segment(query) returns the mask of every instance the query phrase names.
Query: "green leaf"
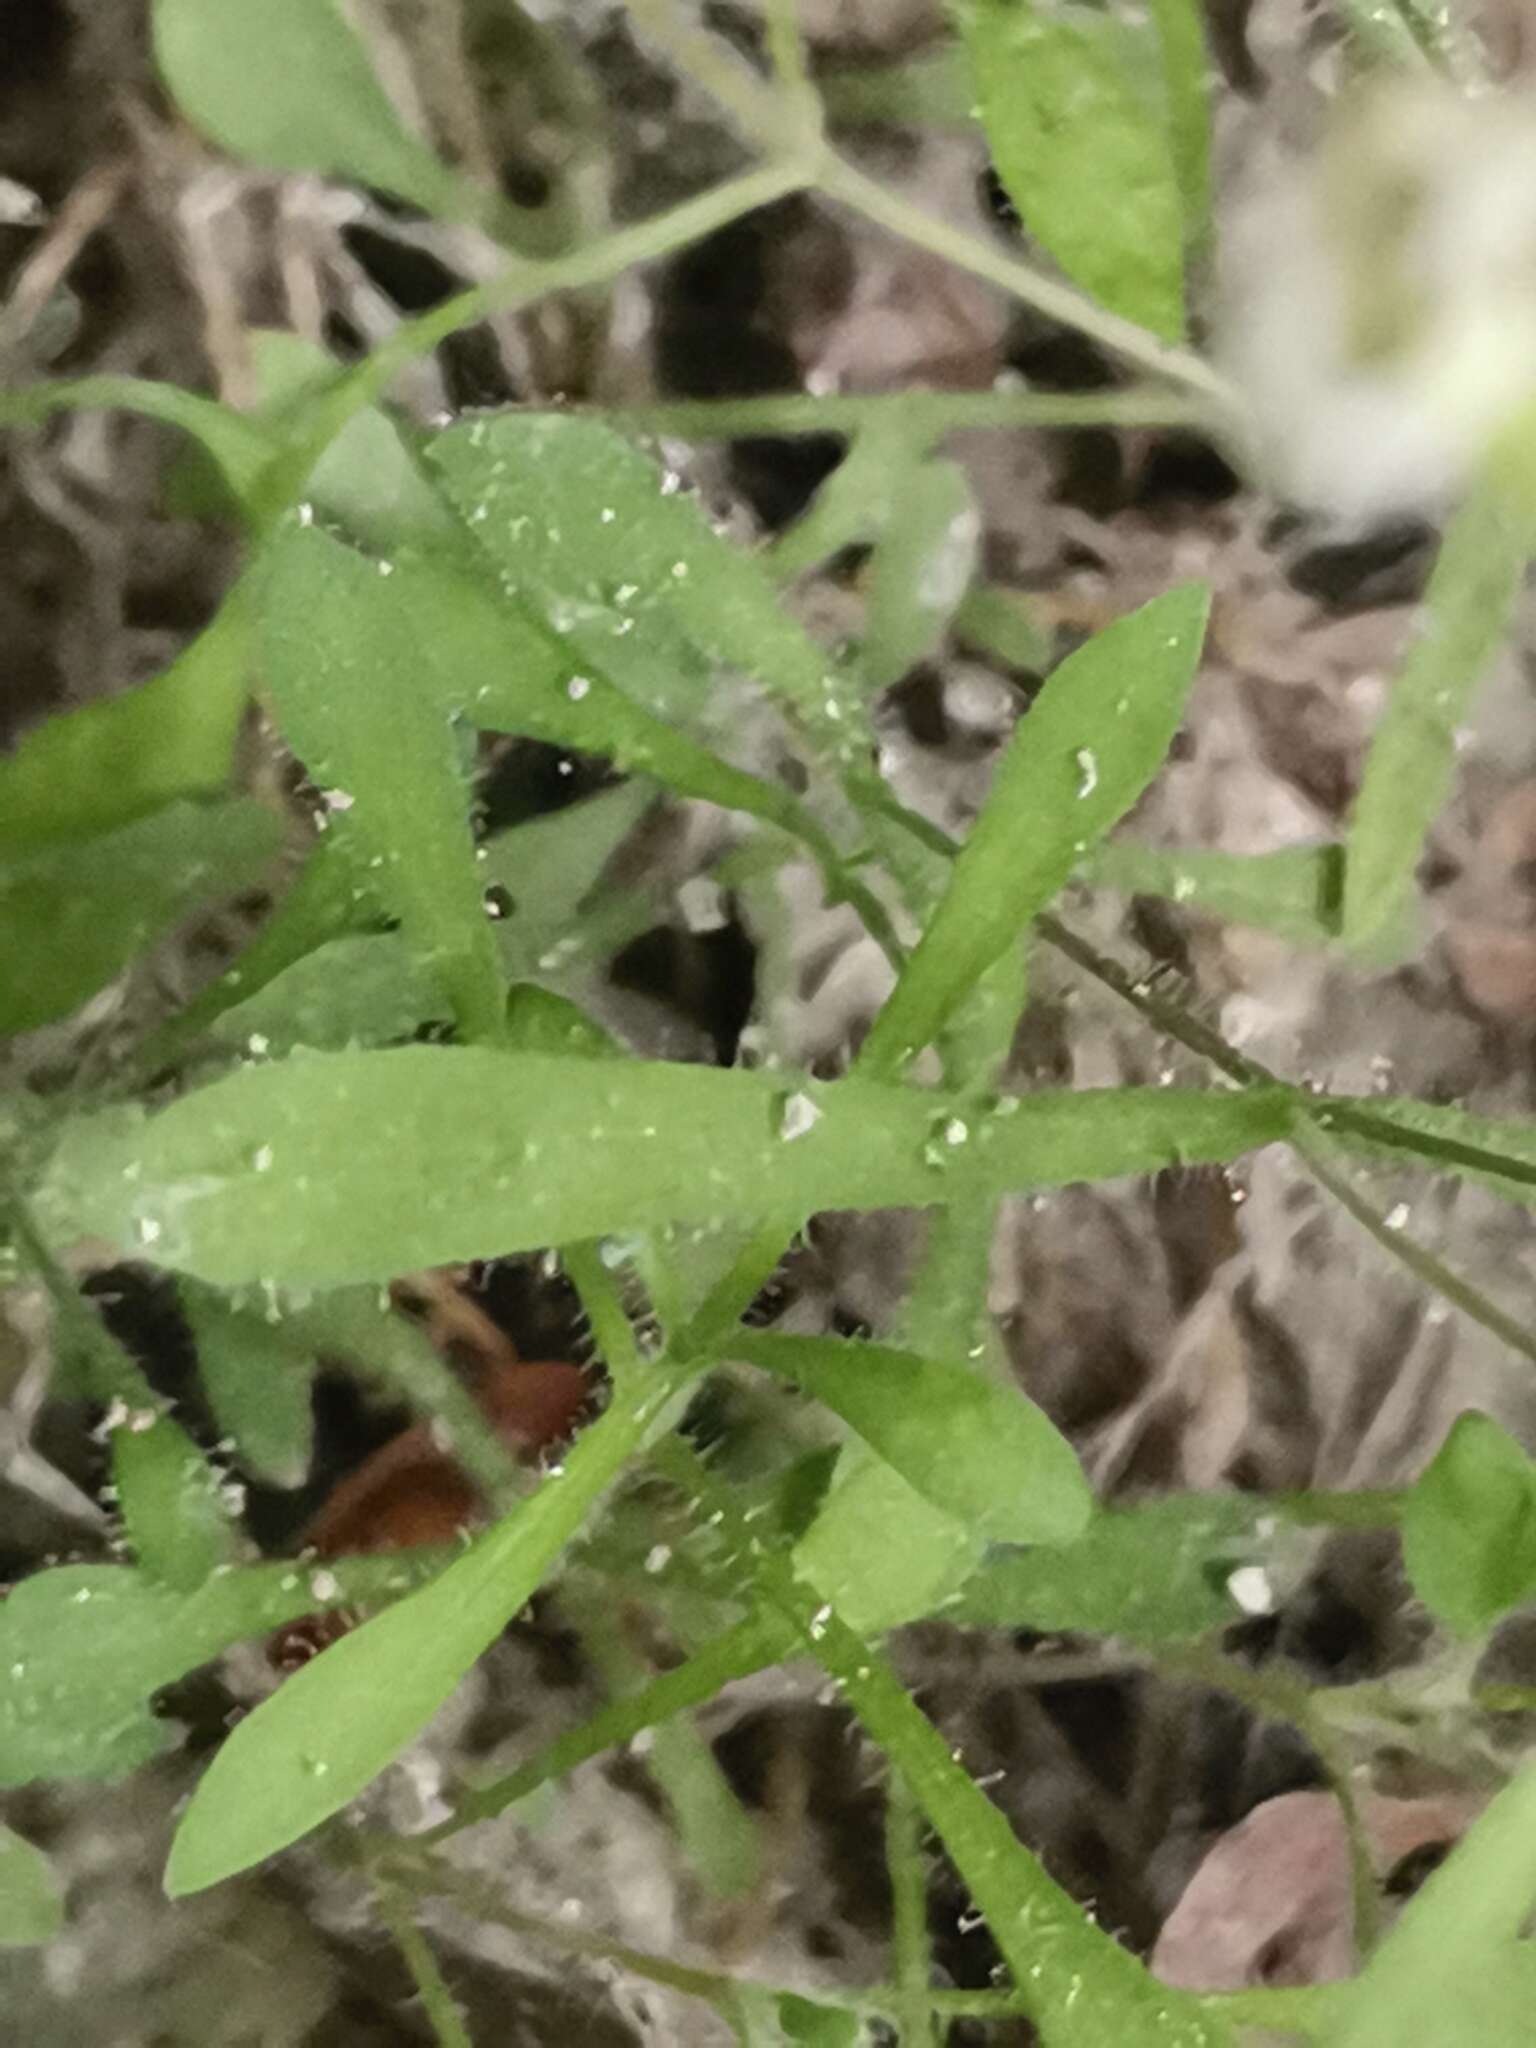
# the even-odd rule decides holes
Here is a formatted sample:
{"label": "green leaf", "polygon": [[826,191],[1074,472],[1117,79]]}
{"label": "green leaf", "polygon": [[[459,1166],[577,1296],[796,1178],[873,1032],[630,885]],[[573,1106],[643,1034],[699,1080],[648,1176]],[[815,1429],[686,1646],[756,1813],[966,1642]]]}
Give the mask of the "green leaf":
{"label": "green leaf", "polygon": [[1513,513],[1502,485],[1484,484],[1450,521],[1425,597],[1422,627],[1405,660],[1370,748],[1349,829],[1343,893],[1343,937],[1357,946],[1369,940],[1401,910],[1410,893],[1424,838],[1450,792],[1455,770],[1457,729],[1464,724],[1477,688],[1509,630],[1529,548],[1529,525]]}
{"label": "green leaf", "polygon": [[996,1551],[981,1564],[947,1612],[949,1618],[964,1626],[1113,1635],[1148,1645],[1194,1639],[1240,1619],[1243,1611],[1229,1588],[1234,1571],[1262,1565],[1275,1553],[1274,1531],[1259,1533],[1276,1518],[1267,1503],[1234,1496],[1196,1494],[1101,1510],[1081,1540],[1065,1550]]}
{"label": "green leaf", "polygon": [[[381,924],[384,915],[347,848],[344,817],[337,816],[291,881],[273,912],[234,962],[153,1033],[140,1050],[141,1072],[150,1076],[213,1033],[217,1041],[260,1052],[263,1032],[254,999],[296,965],[339,936]],[[306,1021],[301,1002],[290,1026],[300,1033]],[[429,990],[427,999],[441,1004],[442,998]],[[396,939],[397,953],[404,957],[407,949]],[[225,1035],[223,1019],[232,1019]],[[270,1010],[267,1021],[279,1021]]]}
{"label": "green leaf", "polygon": [[[384,550],[406,541],[448,532],[449,517],[404,444],[394,422],[376,406],[354,413],[327,447],[305,483],[305,498],[365,546]],[[275,437],[282,440],[295,420],[301,419],[304,404],[340,376],[343,366],[326,352],[293,333],[268,329],[252,336],[256,366],[266,400],[260,415]]]}
{"label": "green leaf", "polygon": [[233,1644],[319,1610],[384,1598],[411,1584],[422,1568],[395,1558],[346,1561],[328,1570],[318,1592],[310,1577],[288,1564],[246,1568],[216,1575],[190,1594],[157,1583],[139,1571],[119,1566],[71,1566],[40,1572],[14,1587],[0,1606],[0,1666],[9,1676],[0,1690],[0,1785],[24,1785],[36,1779],[117,1779],[163,1750],[175,1731],[150,1711],[151,1696]]}
{"label": "green leaf", "polygon": [[1473,2042],[1508,2048],[1529,2039],[1531,2009],[1536,1996],[1536,1946],[1523,1936],[1536,1896],[1536,1770],[1528,1766],[1499,1793],[1450,1856],[1409,1901],[1358,1977],[1329,2000],[1318,2037],[1329,2048],[1396,2048],[1408,2039],[1427,2048],[1459,2048]]}
{"label": "green leaf", "polygon": [[1159,45],[1165,90],[1170,149],[1184,216],[1186,246],[1190,254],[1203,254],[1210,237],[1211,214],[1209,70],[1204,9],[1194,0],[1151,0],[1149,9]]}
{"label": "green leaf", "polygon": [[746,1336],[733,1340],[732,1352],[754,1365],[790,1379],[842,1417],[860,1437],[932,1504],[990,1540],[1069,1545],[1082,1535],[1093,1513],[1093,1497],[1072,1448],[1038,1407],[1022,1394],[968,1368],[872,1343],[780,1335]]}
{"label": "green leaf", "polygon": [[617,849],[657,800],[655,786],[638,776],[554,812],[531,818],[486,841],[482,863],[487,879],[503,884],[515,899],[514,932],[529,924],[553,938],[564,933],[577,918]]}
{"label": "green leaf", "polygon": [[155,0],[152,19],[154,54],[163,81],[191,122],[232,155],[272,170],[316,172],[383,189],[435,213],[460,217],[478,210],[459,179],[404,127],[335,0],[266,0],[255,10],[238,0]]}
{"label": "green leaf", "polygon": [[117,1110],[68,1124],[40,1191],[40,1213],[57,1240],[94,1235],[219,1284],[321,1285],[388,1278],[411,1269],[688,1221],[941,1202],[958,1196],[1161,1170],[1176,1163],[1224,1159],[1286,1135],[1294,1115],[1284,1090],[1043,1092],[989,1109],[855,1079],[788,1090],[772,1073],[504,1053],[480,1048],[413,1046],[374,1052],[308,1054],[246,1068],[182,1097],[151,1118]]}
{"label": "green leaf", "polygon": [[282,829],[276,815],[251,799],[214,804],[177,802],[106,835],[0,866],[0,956],[5,962],[5,984],[0,990],[0,1034],[24,1031],[69,1013],[107,983],[143,949],[196,909],[253,882],[278,849]]}
{"label": "green leaf", "polygon": [[570,1000],[530,983],[521,983],[508,992],[506,1042],[510,1049],[526,1053],[581,1054],[596,1058],[623,1058],[625,1050],[597,1023]]}
{"label": "green leaf", "polygon": [[64,1904],[62,1890],[45,1853],[8,1828],[0,1825],[0,1949],[41,1946],[64,1930]]}
{"label": "green leaf", "polygon": [[901,1067],[931,1041],[977,980],[1067,881],[1075,864],[1131,807],[1154,777],[1176,732],[1199,659],[1210,597],[1203,585],[1176,589],[1107,627],[1057,668],[1021,722],[998,764],[988,802],[954,862],[947,889],[866,1041],[860,1061],[866,1071],[888,1075]]}
{"label": "green leaf", "polygon": [[773,545],[766,555],[776,576],[787,584],[846,548],[876,540],[885,530],[901,492],[923,463],[923,449],[896,408],[879,415],[856,435],[843,459],[820,486],[806,512]]}
{"label": "green leaf", "polygon": [[150,1411],[127,1418],[111,1432],[113,1472],[124,1530],[139,1567],[148,1578],[181,1591],[193,1591],[234,1554],[233,1533],[214,1471],[187,1433],[168,1416]]}
{"label": "green leaf", "polygon": [[242,1465],[280,1487],[297,1487],[310,1466],[313,1431],[310,1365],[265,1313],[237,1307],[217,1291],[183,1278],[179,1289],[183,1309],[192,1328],[203,1388],[220,1430],[232,1440]]}
{"label": "green leaf", "polygon": [[1007,666],[1028,674],[1043,675],[1050,666],[1054,636],[1037,616],[1026,594],[998,585],[981,585],[969,591],[955,617],[956,636],[993,654]]}
{"label": "green leaf", "polygon": [[1235,855],[1200,849],[1153,848],[1122,839],[1097,848],[1083,864],[1084,877],[1097,886],[1162,897],[1233,923],[1272,931],[1299,944],[1324,945],[1338,935],[1338,907],[1342,878],[1342,849],[1336,846],[1286,849],[1263,855]]}
{"label": "green leaf", "polygon": [[423,1023],[446,1019],[449,1005],[431,977],[413,960],[408,946],[394,933],[357,933],[334,939],[300,958],[246,1000],[235,1004],[213,1021],[208,1034],[213,1043],[234,1050],[244,1050],[254,1041],[264,1053],[279,1056],[300,1047],[330,1050],[407,1040]]}
{"label": "green leaf", "polygon": [[668,1380],[658,1371],[618,1387],[605,1414],[581,1435],[561,1468],[430,1584],[351,1633],[301,1669],[237,1726],[198,1785],[172,1845],[165,1887],[173,1898],[202,1889],[271,1856],[339,1811],[399,1755],[443,1705],[465,1673],[528,1599],[623,1466],[671,1417]]}
{"label": "green leaf", "polygon": [[239,596],[228,599],[215,620],[167,671],[136,688],[52,718],[26,734],[15,750],[0,757],[0,861],[71,845],[128,825],[178,799],[219,794],[230,782],[238,733],[248,694],[249,634]]}
{"label": "green leaf", "polygon": [[936,649],[970,583],[979,557],[981,529],[966,473],[957,463],[933,459],[914,466],[890,515],[871,565],[861,666],[869,687],[880,690],[895,682]]}
{"label": "green leaf", "polygon": [[314,780],[339,789],[351,842],[359,849],[379,898],[397,915],[411,952],[436,976],[467,1036],[494,1039],[500,1029],[504,997],[494,938],[486,916],[468,820],[468,793],[455,728],[436,696],[421,682],[423,661],[410,594],[394,587],[387,569],[294,523],[273,540],[260,587],[260,626],[265,674],[280,724]]}
{"label": "green leaf", "polygon": [[860,1445],[844,1451],[822,1508],[794,1549],[795,1570],[860,1634],[875,1635],[948,1608],[981,1559],[987,1544],[979,1530],[965,1526],[911,1486],[897,1469]]}
{"label": "green leaf", "polygon": [[1469,1410],[1458,1417],[1436,1455],[1409,1494],[1403,1517],[1404,1562],[1413,1589],[1436,1616],[1460,1634],[1473,1635],[1536,1591],[1536,1468],[1516,1440],[1484,1413]]}
{"label": "green leaf", "polygon": [[569,648],[661,717],[702,716],[709,680],[707,669],[678,660],[686,647],[764,682],[839,752],[856,749],[858,705],[801,625],[783,609],[764,565],[714,532],[698,500],[677,490],[637,448],[599,421],[568,414],[509,413],[448,430],[427,444],[424,459],[492,569],[533,605]]}
{"label": "green leaf", "polygon": [[1146,91],[1150,53],[1146,44],[1112,15],[1041,0],[965,0],[960,14],[978,90],[982,120],[997,173],[1030,232],[1071,277],[1108,307],[1170,340],[1183,329],[1183,208],[1164,107]]}
{"label": "green leaf", "polygon": [[778,1998],[778,2024],[785,2041],[806,2048],[856,2048],[861,2036],[861,2022],[856,2012],[819,2004],[793,1993],[781,1993]]}

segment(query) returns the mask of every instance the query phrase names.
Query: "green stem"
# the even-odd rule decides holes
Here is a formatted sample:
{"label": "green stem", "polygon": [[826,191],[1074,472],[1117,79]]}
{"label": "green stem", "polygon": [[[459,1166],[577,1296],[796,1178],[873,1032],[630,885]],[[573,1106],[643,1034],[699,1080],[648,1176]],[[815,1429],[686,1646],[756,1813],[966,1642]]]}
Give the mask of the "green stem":
{"label": "green stem", "polygon": [[927,1871],[922,1840],[923,1820],[904,1777],[894,1769],[888,1774],[885,1825],[885,1853],[892,1893],[892,1973],[899,2006],[898,2020],[903,2048],[932,2048],[934,2030],[930,1990],[932,1965],[927,1912]]}
{"label": "green stem", "polygon": [[1438,1258],[1399,1230],[1391,1228],[1381,1210],[1360,1195],[1345,1175],[1328,1162],[1328,1140],[1320,1131],[1315,1139],[1296,1139],[1292,1145],[1316,1180],[1379,1245],[1423,1283],[1528,1361],[1536,1364],[1536,1335]]}
{"label": "green stem", "polygon": [[729,1684],[778,1662],[795,1647],[785,1630],[755,1616],[726,1633],[695,1656],[631,1694],[608,1703],[582,1725],[555,1738],[526,1763],[501,1778],[463,1793],[452,1817],[416,1839],[429,1845],[499,1815],[545,1785],[679,1713],[710,1702]]}
{"label": "green stem", "polygon": [[694,440],[821,434],[854,435],[888,418],[894,402],[899,408],[903,428],[920,450],[958,431],[1108,427],[1195,427],[1207,419],[1209,404],[1165,386],[1148,384],[1101,392],[1067,394],[1006,389],[959,392],[904,389],[898,394],[794,392],[763,397],[660,401],[616,408],[586,409],[619,430]]}
{"label": "green stem", "polygon": [[[1352,1131],[1374,1144],[1408,1154],[1421,1163],[1441,1161],[1450,1171],[1466,1167],[1510,1177],[1536,1178],[1536,1170],[1452,1141],[1424,1138],[1393,1123],[1387,1106],[1364,1107],[1345,1098],[1316,1099],[1297,1093],[1303,1113],[1292,1141],[1293,1149],[1317,1181],[1378,1244],[1422,1282],[1523,1357],[1536,1362],[1536,1338],[1480,1290],[1402,1232],[1389,1228],[1382,1213],[1349,1185],[1324,1156],[1331,1132]],[[1036,919],[1036,929],[1048,944],[1124,1000],[1157,1029],[1205,1059],[1235,1083],[1245,1086],[1275,1086],[1277,1078],[1268,1068],[1242,1054],[1181,1005],[1159,994],[1148,978],[1136,976],[1046,913]]]}
{"label": "green stem", "polygon": [[474,2048],[469,2034],[432,1951],[396,1888],[383,1879],[376,1877],[373,1889],[379,1912],[408,1967],[439,2048]]}
{"label": "green stem", "polygon": [[785,106],[780,93],[753,71],[737,53],[675,0],[626,0],[626,6],[642,35],[666,55],[675,68],[711,95],[733,118],[742,137],[768,149],[780,148],[787,123]]}

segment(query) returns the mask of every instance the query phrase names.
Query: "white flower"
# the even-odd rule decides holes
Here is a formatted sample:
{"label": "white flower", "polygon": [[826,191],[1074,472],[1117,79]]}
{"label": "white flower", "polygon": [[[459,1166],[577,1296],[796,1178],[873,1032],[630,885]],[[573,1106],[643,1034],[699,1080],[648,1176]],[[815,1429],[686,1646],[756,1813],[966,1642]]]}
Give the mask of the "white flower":
{"label": "white flower", "polygon": [[1397,80],[1341,99],[1317,155],[1272,177],[1236,210],[1224,253],[1220,354],[1253,409],[1259,462],[1274,487],[1300,504],[1351,521],[1439,509],[1462,489],[1502,428],[1536,395],[1536,100],[1514,93],[1463,97],[1447,87]]}

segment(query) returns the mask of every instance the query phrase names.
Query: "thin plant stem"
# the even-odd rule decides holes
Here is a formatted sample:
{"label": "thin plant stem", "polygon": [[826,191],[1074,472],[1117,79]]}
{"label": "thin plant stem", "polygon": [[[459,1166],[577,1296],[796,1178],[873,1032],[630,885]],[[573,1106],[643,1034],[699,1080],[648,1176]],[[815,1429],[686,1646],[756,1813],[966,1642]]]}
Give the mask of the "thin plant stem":
{"label": "thin plant stem", "polygon": [[[1319,1101],[1316,1121],[1309,1116],[1292,1138],[1292,1148],[1311,1174],[1377,1244],[1418,1279],[1521,1356],[1536,1364],[1536,1336],[1466,1279],[1404,1233],[1389,1226],[1383,1213],[1356,1190],[1326,1156],[1335,1147],[1328,1131],[1354,1129],[1377,1143],[1394,1142],[1423,1162],[1428,1146],[1409,1147],[1388,1114],[1337,1099]],[[1051,946],[1129,1004],[1161,1032],[1207,1060],[1229,1079],[1243,1086],[1273,1086],[1279,1077],[1238,1051],[1182,1005],[1160,994],[1148,977],[1138,977],[1074,933],[1050,913],[1036,918],[1036,930]]]}
{"label": "thin plant stem", "polygon": [[622,430],[696,440],[823,434],[854,435],[888,418],[893,401],[899,406],[902,427],[917,448],[927,447],[953,431],[1106,427],[1195,427],[1207,417],[1210,406],[1200,398],[1160,384],[1145,383],[1102,392],[1062,393],[1005,388],[955,392],[911,388],[893,394],[792,392],[759,397],[658,401],[614,408],[577,408]]}
{"label": "thin plant stem", "polygon": [[471,2037],[428,1943],[395,1887],[385,1880],[376,1878],[373,1889],[380,1914],[404,1959],[439,2048],[473,2048]]}
{"label": "thin plant stem", "polygon": [[806,48],[797,0],[764,0],[765,28],[765,48],[785,120],[792,130],[809,137],[820,136],[823,117],[821,100],[809,76]]}
{"label": "thin plant stem", "polygon": [[[626,0],[626,8],[644,39],[655,45],[679,71],[711,96],[732,117],[742,137],[771,150],[782,149],[786,130],[792,125],[781,93],[754,71],[727,44],[685,13],[677,0]],[[783,57],[779,34],[770,29],[773,40],[770,55],[777,61]]]}
{"label": "thin plant stem", "polygon": [[1536,1365],[1536,1335],[1401,1230],[1391,1227],[1381,1211],[1358,1192],[1344,1172],[1336,1170],[1327,1155],[1328,1146],[1322,1133],[1293,1144],[1315,1179],[1386,1252],[1470,1319],[1477,1322],[1517,1353]]}
{"label": "thin plant stem", "polygon": [[608,1703],[580,1726],[556,1737],[527,1762],[497,1780],[461,1792],[454,1815],[415,1839],[428,1845],[496,1817],[551,1782],[680,1712],[711,1702],[730,1683],[778,1663],[796,1647],[786,1630],[755,1616],[723,1634],[689,1660],[632,1693]]}
{"label": "thin plant stem", "polygon": [[924,1822],[904,1778],[894,1768],[888,1773],[885,1821],[885,1854],[892,1894],[892,1974],[899,2005],[898,2018],[903,2048],[931,2048],[934,2040],[933,2010],[930,1998],[932,1963],[927,1911],[927,1871],[922,1839]]}

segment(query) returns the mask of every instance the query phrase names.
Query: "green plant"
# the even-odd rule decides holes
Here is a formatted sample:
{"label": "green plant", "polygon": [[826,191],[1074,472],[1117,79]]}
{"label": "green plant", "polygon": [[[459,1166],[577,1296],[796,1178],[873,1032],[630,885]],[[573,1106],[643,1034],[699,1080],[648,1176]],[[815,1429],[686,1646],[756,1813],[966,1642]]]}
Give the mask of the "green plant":
{"label": "green plant", "polygon": [[[944,2015],[1028,2013],[1050,2047],[1220,2042],[1251,2020],[1345,2046],[1398,2038],[1399,2012],[1449,2043],[1474,1992],[1497,2034],[1529,1992],[1530,1776],[1519,1774],[1349,1988],[1205,1998],[1164,1988],[1044,1872],[903,1688],[878,1638],[939,1609],[966,1623],[1096,1631],[1175,1657],[1235,1619],[1231,1574],[1267,1563],[1294,1524],[1403,1522],[1414,1587],[1446,1625],[1474,1632],[1536,1590],[1532,1461],[1485,1418],[1467,1418],[1407,1496],[1193,1497],[1098,1509],[1065,1438],[980,1356],[985,1246],[1002,1195],[1292,1146],[1395,1256],[1529,1358],[1529,1334],[1370,1207],[1341,1162],[1387,1158],[1476,1177],[1515,1203],[1536,1196],[1533,1129],[1383,1095],[1331,1099],[1265,1072],[1075,935],[1050,908],[1071,877],[1201,905],[1321,945],[1383,945],[1403,917],[1422,837],[1448,786],[1455,723],[1512,610],[1529,532],[1502,466],[1457,514],[1344,844],[1252,862],[1109,839],[1162,766],[1200,658],[1208,596],[1183,586],[1116,621],[1052,672],[1002,757],[990,802],[963,846],[900,806],[875,769],[869,704],[963,609],[976,635],[1016,651],[1027,623],[974,577],[963,473],[931,452],[951,425],[1191,424],[1240,439],[1242,400],[1182,338],[1210,236],[1203,36],[1189,0],[1161,0],[1135,28],[1107,13],[971,0],[952,64],[972,72],[997,165],[1028,227],[1072,283],[894,198],[828,144],[787,0],[768,7],[769,79],[651,0],[634,17],[727,106],[763,163],[650,221],[555,248],[406,133],[331,0],[286,7],[238,46],[236,0],[158,0],[158,58],[190,121],[249,159],[371,181],[505,240],[502,275],[408,324],[349,371],[324,366],[254,414],[128,377],[24,387],[0,396],[0,418],[26,425],[65,407],[137,408],[192,435],[249,536],[243,575],[210,629],[156,682],[45,724],[0,764],[1,1017],[16,1032],[66,1016],[193,904],[228,896],[272,858],[276,818],[231,788],[240,713],[254,692],[329,803],[276,915],[234,967],[91,1087],[10,1102],[6,1224],[17,1255],[53,1296],[60,1367],[105,1408],[130,1563],[40,1571],[0,1611],[0,1782],[119,1776],[163,1747],[152,1695],[226,1646],[325,1607],[378,1609],[241,1723],[212,1760],[178,1829],[166,1881],[177,1896],[217,1883],[325,1825],[400,1755],[508,1622],[595,1527],[575,1572],[623,1577],[663,1513],[694,1529],[675,1567],[685,1662],[630,1691],[418,1842],[365,1845],[377,1892],[443,2042],[465,2035],[410,1910],[413,1891],[457,1887],[477,1912],[505,1910],[432,1857],[432,1841],[501,1811],[590,1754],[663,1726],[673,1806],[717,1829],[721,1794],[679,1717],[730,1679],[801,1654],[818,1662],[889,1761],[898,1954],[891,1984],[819,2003],[586,1940],[586,1950],[708,2000],[748,2040],[854,2041],[876,2015],[920,2041]],[[812,189],[1090,335],[1148,380],[1091,400],[1009,391],[500,413],[421,433],[383,403],[400,368],[488,310],[600,287],[779,196]],[[576,1006],[562,967],[610,937],[589,884],[656,788],[751,818],[760,873],[806,859],[886,950],[896,983],[847,1079],[663,1065],[626,1057]],[[254,1469],[303,1471],[309,1367],[321,1343],[388,1366],[415,1404],[447,1425],[501,1518],[463,1554],[343,1559],[321,1576],[242,1561],[219,1478],[77,1296],[58,1254],[87,1237],[179,1276],[215,1410]],[[581,1294],[611,1386],[606,1408],[527,1498],[474,1404],[373,1305],[372,1291],[415,1269],[537,1248],[557,1253]],[[740,1320],[797,1230],[818,1210],[927,1207],[940,1218],[896,1344],[749,1334]],[[999,1094],[993,1082],[1022,1002],[1021,953],[1058,948],[1218,1071],[1212,1087]],[[800,526],[763,554],[732,545],[642,448],[643,436],[846,432],[851,450]],[[747,1509],[677,1431],[702,1382],[726,1361],[793,1383],[847,1430],[835,1467],[794,1449]],[[532,736],[611,760],[628,781],[563,821],[519,827],[477,863],[465,755],[474,730]],[[991,1927],[1012,1987],[967,1999],[931,1989],[914,1876],[919,1820],[934,1829]],[[856,657],[829,654],[783,604],[780,586],[854,540],[876,544],[868,633]],[[732,764],[711,714],[720,669],[751,677],[793,736],[797,787]],[[35,1942],[55,1929],[58,1905],[36,1851],[0,1841],[0,1935]],[[483,909],[498,864],[529,902],[499,935]],[[935,1046],[943,1082],[916,1087],[906,1071]],[[182,1082],[166,1107],[138,1099],[165,1072]],[[446,1019],[453,1044],[398,1042]]]}

